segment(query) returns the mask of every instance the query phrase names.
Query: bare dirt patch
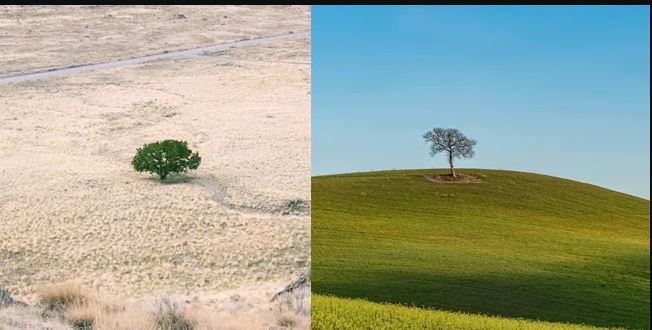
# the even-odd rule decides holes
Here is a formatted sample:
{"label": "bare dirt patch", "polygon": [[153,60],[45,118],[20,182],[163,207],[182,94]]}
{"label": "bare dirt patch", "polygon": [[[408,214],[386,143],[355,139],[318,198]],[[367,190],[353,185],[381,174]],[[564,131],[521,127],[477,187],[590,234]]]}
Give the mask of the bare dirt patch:
{"label": "bare dirt patch", "polygon": [[482,182],[481,180],[472,176],[463,174],[457,174],[457,178],[453,178],[450,174],[446,174],[442,175],[438,175],[426,176],[424,178],[432,182],[436,183],[457,184],[476,184]]}

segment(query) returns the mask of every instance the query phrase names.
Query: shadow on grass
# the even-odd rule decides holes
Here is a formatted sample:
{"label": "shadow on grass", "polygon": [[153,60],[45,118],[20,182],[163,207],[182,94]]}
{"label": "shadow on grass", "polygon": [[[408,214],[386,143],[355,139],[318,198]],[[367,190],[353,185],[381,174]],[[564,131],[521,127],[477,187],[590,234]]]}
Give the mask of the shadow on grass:
{"label": "shadow on grass", "polygon": [[162,184],[171,185],[178,184],[191,183],[199,179],[193,176],[188,176],[181,174],[178,175],[171,175],[166,178],[167,179],[162,180],[157,176],[152,176],[145,178],[150,181],[155,182]]}
{"label": "shadow on grass", "polygon": [[396,271],[372,272],[340,270],[341,278],[337,279],[321,280],[319,268],[315,268],[313,288],[315,293],[333,295],[350,298],[362,298],[374,302],[383,302],[442,310],[556,322],[579,323],[597,326],[611,327],[616,326],[640,329],[648,329],[650,317],[649,282],[646,289],[571,277],[514,274],[465,276],[442,276]]}

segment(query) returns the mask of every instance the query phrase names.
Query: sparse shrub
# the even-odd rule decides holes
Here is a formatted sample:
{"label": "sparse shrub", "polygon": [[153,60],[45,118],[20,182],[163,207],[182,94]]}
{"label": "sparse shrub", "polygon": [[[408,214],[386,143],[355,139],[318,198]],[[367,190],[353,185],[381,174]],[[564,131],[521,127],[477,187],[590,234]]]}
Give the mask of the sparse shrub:
{"label": "sparse shrub", "polygon": [[139,172],[157,173],[162,181],[171,173],[180,173],[185,172],[189,169],[197,169],[201,162],[201,158],[197,152],[193,153],[188,147],[187,142],[175,140],[163,140],[165,141],[146,144],[143,148],[139,148],[132,161],[133,168]]}
{"label": "sparse shrub", "polygon": [[[92,318],[80,318],[69,321],[73,328],[73,329],[78,330],[91,330],[93,329],[94,319]],[[86,315],[84,316],[90,317],[90,315]]]}
{"label": "sparse shrub", "polygon": [[90,301],[83,303],[74,303],[69,306],[65,314],[65,318],[72,327],[76,330],[93,330],[97,325],[98,321],[106,311],[106,307],[95,301]]}
{"label": "sparse shrub", "polygon": [[40,292],[40,301],[44,306],[46,310],[63,311],[73,304],[82,304],[88,301],[88,297],[79,284],[75,282],[64,282],[64,283],[53,285],[43,288]]}
{"label": "sparse shrub", "polygon": [[304,287],[301,287],[289,292],[285,292],[279,296],[277,302],[279,303],[275,306],[275,310],[278,315],[290,314],[299,315],[310,315],[311,307],[311,289],[308,285]]}
{"label": "sparse shrub", "polygon": [[163,330],[194,330],[196,326],[195,322],[186,317],[182,309],[178,305],[167,300],[164,300],[159,307],[159,309],[154,317],[154,322],[156,329]]}
{"label": "sparse shrub", "polygon": [[273,307],[275,318],[276,327],[273,329],[300,329],[309,328],[311,309],[311,291],[309,286],[304,286],[282,294],[277,298],[276,303]]}
{"label": "sparse shrub", "polygon": [[298,322],[294,316],[286,314],[285,314],[278,317],[276,323],[280,326],[284,328],[291,328],[289,329],[296,327]]}

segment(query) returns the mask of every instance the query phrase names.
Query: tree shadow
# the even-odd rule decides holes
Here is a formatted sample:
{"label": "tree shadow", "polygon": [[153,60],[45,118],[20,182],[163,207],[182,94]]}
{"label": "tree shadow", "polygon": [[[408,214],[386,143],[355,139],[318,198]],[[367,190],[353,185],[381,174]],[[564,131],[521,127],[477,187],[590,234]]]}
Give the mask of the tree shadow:
{"label": "tree shadow", "polygon": [[193,176],[189,176],[181,174],[177,174],[179,175],[169,175],[166,179],[162,180],[157,176],[150,176],[145,179],[153,182],[157,182],[161,184],[168,185],[182,184],[195,182],[195,181],[200,178]]}

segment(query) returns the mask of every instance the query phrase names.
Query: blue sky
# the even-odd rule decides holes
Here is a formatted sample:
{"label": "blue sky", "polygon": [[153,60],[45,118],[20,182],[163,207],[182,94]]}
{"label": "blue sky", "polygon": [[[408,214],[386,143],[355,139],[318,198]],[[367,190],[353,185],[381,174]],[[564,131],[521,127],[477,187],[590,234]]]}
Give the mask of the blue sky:
{"label": "blue sky", "polygon": [[454,127],[478,141],[475,159],[457,161],[456,166],[527,171],[569,178],[644,197],[649,199],[650,139],[650,12],[648,6],[518,6],[444,6],[366,7],[312,6],[312,175],[387,169],[447,167],[445,156],[430,157],[421,135],[433,127]]}

